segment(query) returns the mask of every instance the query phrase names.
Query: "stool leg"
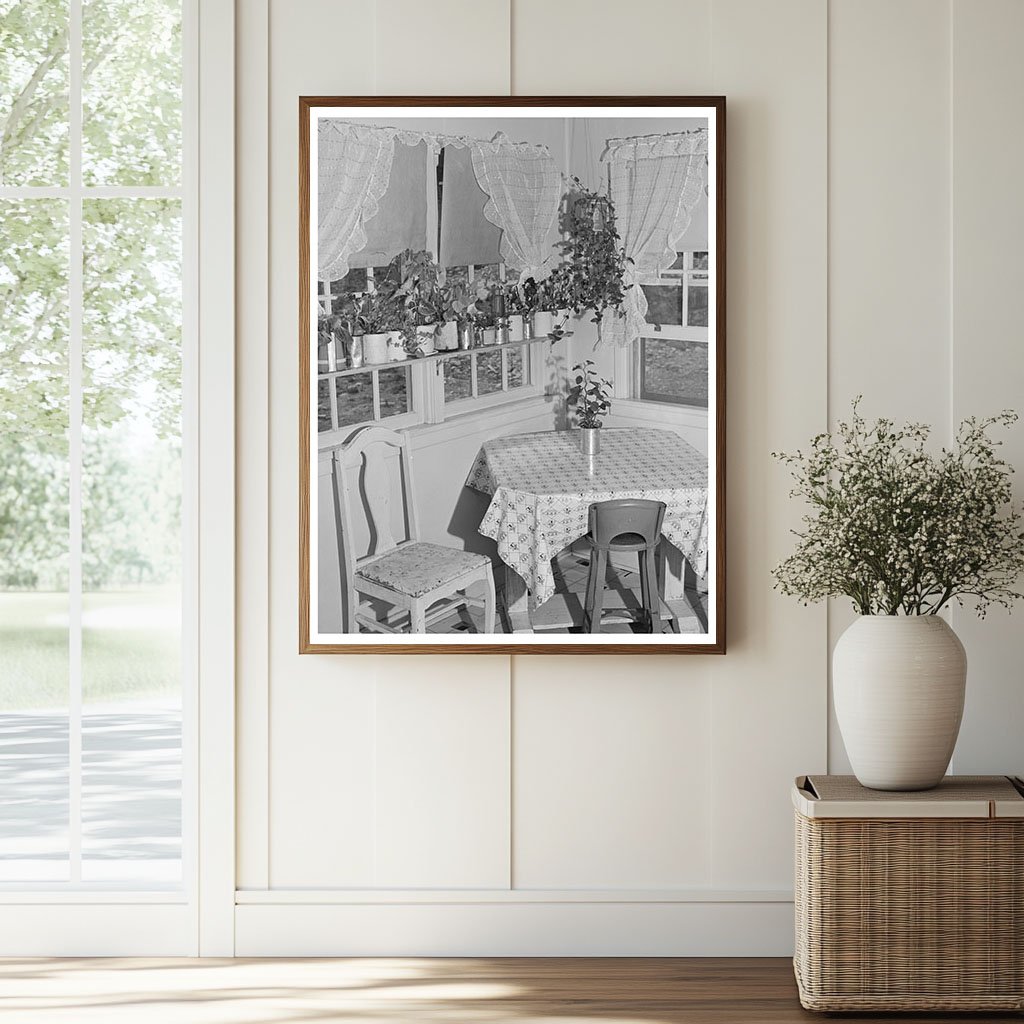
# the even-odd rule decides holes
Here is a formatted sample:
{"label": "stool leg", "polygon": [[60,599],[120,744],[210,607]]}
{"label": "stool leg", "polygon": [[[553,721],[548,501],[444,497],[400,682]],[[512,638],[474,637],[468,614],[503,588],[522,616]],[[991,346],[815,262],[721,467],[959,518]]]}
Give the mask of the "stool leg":
{"label": "stool leg", "polygon": [[594,590],[591,601],[591,608],[589,626],[591,633],[601,632],[601,622],[605,587],[606,583],[607,551],[603,550],[596,551],[596,569],[594,579]]}
{"label": "stool leg", "polygon": [[645,551],[637,551],[638,569],[640,584],[640,601],[643,618],[643,626],[645,630],[649,629],[650,622],[648,566],[646,560]]}
{"label": "stool leg", "polygon": [[660,607],[660,597],[657,585],[657,569],[655,551],[651,546],[643,555],[647,568],[645,575],[647,592],[646,601],[652,633],[661,633]]}
{"label": "stool leg", "polygon": [[585,629],[589,630],[593,612],[593,607],[595,587],[597,555],[596,550],[591,550],[589,558],[589,564],[584,599],[584,620],[583,625]]}

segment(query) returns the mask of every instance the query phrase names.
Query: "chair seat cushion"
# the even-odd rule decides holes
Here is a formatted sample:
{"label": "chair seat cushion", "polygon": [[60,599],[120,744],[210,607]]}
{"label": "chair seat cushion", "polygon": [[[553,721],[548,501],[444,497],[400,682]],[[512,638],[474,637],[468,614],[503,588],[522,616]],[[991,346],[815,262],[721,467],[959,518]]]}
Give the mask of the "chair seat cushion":
{"label": "chair seat cushion", "polygon": [[397,548],[358,568],[356,576],[408,597],[419,597],[454,581],[472,571],[490,566],[490,560],[483,555],[427,542],[414,542]]}

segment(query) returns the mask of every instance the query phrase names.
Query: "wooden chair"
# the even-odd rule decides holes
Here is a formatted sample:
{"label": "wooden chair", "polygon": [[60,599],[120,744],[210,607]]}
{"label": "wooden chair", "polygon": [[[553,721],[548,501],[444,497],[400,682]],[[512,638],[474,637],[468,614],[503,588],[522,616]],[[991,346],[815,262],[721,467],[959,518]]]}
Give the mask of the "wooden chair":
{"label": "wooden chair", "polygon": [[[334,473],[341,517],[343,570],[346,588],[345,631],[353,634],[363,629],[386,633],[425,633],[428,626],[454,609],[476,607],[484,612],[484,632],[491,633],[495,627],[495,592],[490,559],[483,555],[417,540],[416,508],[407,435],[374,425],[360,429],[334,452]],[[371,553],[357,557],[353,548],[353,490],[360,492],[371,536]],[[396,541],[393,530],[392,501],[397,492],[406,525],[406,540]],[[400,616],[378,619],[359,595],[388,603]],[[396,490],[387,462],[396,456],[399,470]],[[353,486],[352,476],[361,475],[361,485]],[[482,593],[478,598],[467,593],[473,587]]]}
{"label": "wooden chair", "polygon": [[[587,538],[591,546],[590,565],[585,596],[586,625],[592,633],[601,631],[607,566],[610,553],[636,552],[640,579],[640,603],[649,633],[661,633],[661,600],[659,594],[656,552],[660,540],[666,506],[663,502],[645,499],[629,498],[592,503],[589,509],[589,532]],[[678,620],[670,614],[670,625],[674,632],[679,631]]]}

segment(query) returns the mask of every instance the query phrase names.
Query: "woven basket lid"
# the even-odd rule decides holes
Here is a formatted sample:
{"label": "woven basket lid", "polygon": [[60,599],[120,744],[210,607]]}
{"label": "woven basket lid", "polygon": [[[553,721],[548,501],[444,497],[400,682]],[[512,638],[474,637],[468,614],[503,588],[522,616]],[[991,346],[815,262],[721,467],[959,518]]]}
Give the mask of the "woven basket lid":
{"label": "woven basket lid", "polygon": [[1024,782],[1005,776],[948,776],[933,790],[902,792],[874,790],[861,786],[855,777],[846,775],[815,775],[796,778],[792,793],[793,803],[797,810],[809,818],[1024,818]]}

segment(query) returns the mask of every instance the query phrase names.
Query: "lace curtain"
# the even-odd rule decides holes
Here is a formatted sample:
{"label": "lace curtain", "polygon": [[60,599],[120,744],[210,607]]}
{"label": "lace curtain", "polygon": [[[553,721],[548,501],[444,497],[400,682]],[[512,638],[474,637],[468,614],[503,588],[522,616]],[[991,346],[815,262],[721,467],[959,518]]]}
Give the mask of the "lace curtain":
{"label": "lace curtain", "polygon": [[626,253],[634,262],[626,268],[625,283],[633,286],[627,290],[624,304],[625,318],[606,311],[602,325],[602,337],[625,346],[640,337],[646,329],[647,299],[638,281],[658,275],[676,260],[676,244],[686,232],[703,188],[707,149],[707,131],[700,131],[681,134],[610,140],[603,159],[610,167],[610,195],[616,210],[618,228]]}
{"label": "lace curtain", "polygon": [[550,244],[549,236],[556,219],[562,194],[561,176],[552,156],[545,148],[511,143],[500,134],[491,142],[474,142],[471,146],[474,172],[481,189],[488,197],[483,216],[501,230],[500,254],[507,266],[520,271],[520,281],[532,276],[538,281],[548,276],[555,253]]}
{"label": "lace curtain", "polygon": [[318,273],[321,281],[341,279],[349,270],[349,257],[367,245],[365,223],[375,216],[389,183],[396,142],[411,146],[426,141],[434,153],[441,145],[470,149],[474,173],[481,190],[488,196],[483,215],[501,231],[500,255],[507,265],[521,272],[521,279],[532,276],[539,280],[549,275],[554,254],[548,239],[557,216],[562,191],[561,176],[551,154],[545,147],[511,141],[500,132],[489,142],[462,136],[421,133],[382,126],[360,125],[335,119],[324,119],[318,125]]}
{"label": "lace curtain", "polygon": [[378,212],[380,202],[389,184],[395,143],[394,134],[347,124],[341,129],[337,123],[325,120],[319,123],[317,166],[318,278],[325,282],[342,278],[349,271],[349,255],[362,249],[367,240],[364,224]]}

